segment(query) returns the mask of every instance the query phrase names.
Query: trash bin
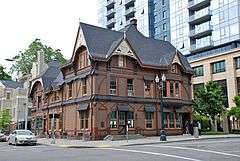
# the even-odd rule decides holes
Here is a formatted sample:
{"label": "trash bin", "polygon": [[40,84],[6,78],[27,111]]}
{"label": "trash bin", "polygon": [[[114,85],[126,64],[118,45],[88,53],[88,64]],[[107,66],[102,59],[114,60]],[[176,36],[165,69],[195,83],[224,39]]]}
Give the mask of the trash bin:
{"label": "trash bin", "polygon": [[166,134],[167,133],[163,130],[161,130],[160,133],[160,141],[167,141]]}
{"label": "trash bin", "polygon": [[198,127],[193,127],[193,134],[194,138],[198,138],[199,136],[199,134]]}

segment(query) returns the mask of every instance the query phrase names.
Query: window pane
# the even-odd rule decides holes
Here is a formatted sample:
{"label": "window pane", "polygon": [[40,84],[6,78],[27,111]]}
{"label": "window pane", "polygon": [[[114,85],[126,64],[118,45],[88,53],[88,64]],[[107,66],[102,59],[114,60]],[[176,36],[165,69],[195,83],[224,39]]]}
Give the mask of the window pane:
{"label": "window pane", "polygon": [[116,77],[111,77],[110,80],[110,94],[112,95],[116,95]]}
{"label": "window pane", "polygon": [[128,92],[128,96],[133,96],[134,95],[133,90],[133,79],[127,79],[127,86]]}

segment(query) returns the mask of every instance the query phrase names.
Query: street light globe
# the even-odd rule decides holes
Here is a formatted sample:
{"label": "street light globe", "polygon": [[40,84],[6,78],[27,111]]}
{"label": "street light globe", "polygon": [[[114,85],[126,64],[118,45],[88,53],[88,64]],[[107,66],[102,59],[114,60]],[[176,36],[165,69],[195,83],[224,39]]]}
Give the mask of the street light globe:
{"label": "street light globe", "polygon": [[160,83],[158,82],[160,81],[158,75],[156,75],[155,80],[156,83]]}
{"label": "street light globe", "polygon": [[165,73],[164,75],[163,73],[161,78],[164,83],[166,80],[166,78]]}

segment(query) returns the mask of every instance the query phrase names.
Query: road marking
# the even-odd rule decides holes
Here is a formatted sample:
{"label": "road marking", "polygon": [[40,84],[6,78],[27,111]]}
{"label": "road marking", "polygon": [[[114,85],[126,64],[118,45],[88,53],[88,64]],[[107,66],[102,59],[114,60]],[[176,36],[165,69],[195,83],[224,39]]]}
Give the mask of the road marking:
{"label": "road marking", "polygon": [[128,152],[137,153],[146,154],[160,156],[170,157],[175,158],[187,160],[194,161],[202,161],[197,159],[185,157],[181,156],[173,155],[162,153],[158,153],[146,151],[132,150],[126,149],[110,148],[102,148],[100,149],[105,149],[119,151]]}
{"label": "road marking", "polygon": [[223,155],[236,157],[240,158],[240,155],[233,154],[229,153],[222,152],[210,150],[199,149],[193,148],[183,147],[169,146],[162,146],[158,145],[160,146],[156,145],[146,145],[144,146],[155,147],[170,148],[176,149],[189,150],[198,151],[202,152],[211,153]]}
{"label": "road marking", "polygon": [[173,144],[186,145],[190,145],[188,144],[193,145],[193,143],[198,144],[202,144],[217,143],[230,143],[228,142],[236,143],[240,141],[228,140],[230,141],[205,141],[205,142],[198,140],[194,141],[190,140],[192,142],[190,143],[177,142],[175,143],[170,143],[168,144]]}

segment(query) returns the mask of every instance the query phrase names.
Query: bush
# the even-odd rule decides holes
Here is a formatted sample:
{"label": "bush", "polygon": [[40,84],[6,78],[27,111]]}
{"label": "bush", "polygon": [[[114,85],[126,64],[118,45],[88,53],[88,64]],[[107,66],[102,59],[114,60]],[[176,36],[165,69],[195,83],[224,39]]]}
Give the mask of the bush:
{"label": "bush", "polygon": [[233,134],[240,134],[240,129],[232,129],[230,133]]}

